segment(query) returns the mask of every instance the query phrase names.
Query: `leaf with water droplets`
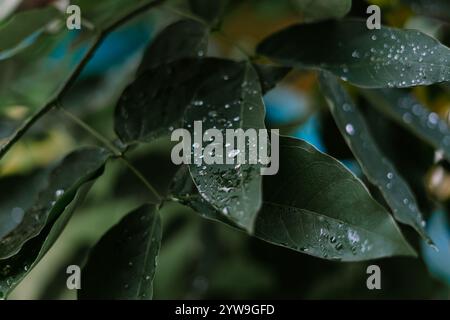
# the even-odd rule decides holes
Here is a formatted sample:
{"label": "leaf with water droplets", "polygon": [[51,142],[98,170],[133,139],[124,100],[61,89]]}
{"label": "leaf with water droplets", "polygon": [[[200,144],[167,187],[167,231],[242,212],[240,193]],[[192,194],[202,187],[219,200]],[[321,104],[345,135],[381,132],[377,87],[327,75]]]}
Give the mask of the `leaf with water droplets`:
{"label": "leaf with water droplets", "polygon": [[259,54],[265,55],[280,63],[290,66],[327,70],[357,86],[372,88],[399,87],[407,87],[431,84],[450,80],[450,49],[443,45],[437,40],[419,31],[383,27],[379,30],[368,30],[364,20],[347,20],[343,21],[328,21],[319,23],[295,25],[270,36],[259,45],[257,50]]}
{"label": "leaf with water droplets", "polygon": [[436,113],[431,111],[420,103],[412,94],[407,91],[398,89],[384,89],[380,90],[361,90],[361,93],[380,111],[388,116],[415,135],[436,149],[443,150],[446,159],[450,161],[450,130],[447,123]]}
{"label": "leaf with water droplets", "polygon": [[125,90],[120,98],[115,111],[115,131],[122,141],[126,143],[141,142],[150,142],[157,138],[169,134],[172,130],[183,126],[183,118],[185,109],[193,100],[195,93],[202,84],[205,78],[212,73],[219,72],[223,78],[227,79],[228,75],[219,67],[227,60],[212,58],[186,58],[155,67],[144,72],[129,86]]}
{"label": "leaf with water droplets", "polygon": [[87,182],[77,190],[76,194],[73,200],[54,221],[49,221],[39,235],[24,244],[21,250],[15,255],[7,259],[0,260],[0,299],[4,299],[25,277],[39,262],[54,244],[64,229],[71,217],[74,211],[84,199],[93,182]]}
{"label": "leaf with water droplets", "polygon": [[372,183],[378,187],[393,212],[396,219],[401,222],[411,226],[425,239],[430,243],[433,243],[424,230],[425,223],[416,201],[415,197],[409,186],[397,171],[393,164],[385,156],[379,148],[371,134],[362,114],[355,106],[350,96],[341,85],[335,76],[327,72],[322,72],[320,78],[321,87],[330,107],[331,112],[340,131],[351,150],[361,166],[365,174]]}
{"label": "leaf with water droplets", "polygon": [[197,21],[185,19],[175,22],[164,29],[151,43],[149,47],[146,51],[142,60],[138,73],[140,74],[144,71],[165,63],[171,62],[182,58],[195,57],[205,54],[207,50],[209,31],[205,25]]}
{"label": "leaf with water droplets", "polygon": [[[256,219],[254,235],[265,241],[324,259],[348,261],[358,261],[398,255],[415,256],[415,252],[404,239],[396,224],[387,211],[372,198],[363,184],[356,177],[334,158],[320,152],[304,141],[281,136],[280,145],[280,170],[277,175],[264,177],[264,200],[262,209]],[[206,218],[235,226],[200,196],[195,186],[184,171],[180,171],[172,189],[174,195],[181,203],[190,207]]]}
{"label": "leaf with water droplets", "polygon": [[[92,148],[80,149],[71,153],[44,178],[41,178],[38,187],[34,181],[27,181],[13,193],[12,197],[19,200],[17,203],[11,203],[0,210],[1,222],[11,221],[7,224],[13,226],[3,231],[0,240],[0,259],[5,259],[17,253],[22,247],[24,243],[37,236],[47,223],[52,223],[65,209],[73,200],[79,188],[87,182],[97,177],[102,171],[106,161],[112,155],[107,151],[100,148]],[[29,193],[28,197],[21,195],[25,190]]]}
{"label": "leaf with water droplets", "polygon": [[341,18],[348,14],[351,8],[352,4],[352,0],[293,0],[292,5],[297,8],[299,12],[303,17],[305,21],[313,21],[329,19],[334,18]]}
{"label": "leaf with water droplets", "polygon": [[81,284],[82,288],[79,292],[79,299],[151,299],[153,292],[153,282],[161,240],[161,223],[159,213],[154,205],[143,205],[130,213],[104,235],[92,250],[87,263],[82,272],[83,276]]}
{"label": "leaf with water droplets", "polygon": [[[253,133],[258,134],[258,129],[264,129],[265,110],[262,98],[258,75],[249,62],[237,63],[233,61],[222,60],[216,62],[216,69],[204,77],[194,97],[193,103],[185,110],[184,126],[194,138],[193,155],[198,148],[203,156],[213,156],[209,153],[222,154],[218,163],[206,163],[201,159],[200,163],[194,163],[189,166],[190,171],[196,185],[203,198],[238,225],[252,233],[255,217],[261,205],[261,185],[262,181],[260,171],[261,167],[259,163],[250,164],[250,153],[252,149],[258,151],[258,144],[255,136],[253,140],[246,135],[244,146],[235,145],[235,139],[231,142],[223,140],[229,137],[229,131],[255,129]],[[222,141],[216,141],[217,137],[212,137],[203,143],[204,138],[195,136],[195,121],[200,121],[205,131],[213,128],[219,132],[222,137]],[[208,149],[216,144],[218,148]]]}

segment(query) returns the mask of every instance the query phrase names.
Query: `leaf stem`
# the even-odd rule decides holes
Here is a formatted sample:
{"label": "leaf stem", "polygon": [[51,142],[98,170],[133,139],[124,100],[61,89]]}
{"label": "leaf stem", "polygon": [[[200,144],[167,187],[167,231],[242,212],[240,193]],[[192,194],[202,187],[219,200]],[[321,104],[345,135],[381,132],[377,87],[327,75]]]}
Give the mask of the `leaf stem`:
{"label": "leaf stem", "polygon": [[133,166],[125,156],[123,152],[107,139],[81,119],[69,111],[63,108],[61,104],[58,101],[57,107],[61,112],[79,126],[106,146],[125,166],[132,171],[135,176],[140,180],[158,201],[160,204],[162,200],[161,195],[157,191],[143,175],[138,169]]}

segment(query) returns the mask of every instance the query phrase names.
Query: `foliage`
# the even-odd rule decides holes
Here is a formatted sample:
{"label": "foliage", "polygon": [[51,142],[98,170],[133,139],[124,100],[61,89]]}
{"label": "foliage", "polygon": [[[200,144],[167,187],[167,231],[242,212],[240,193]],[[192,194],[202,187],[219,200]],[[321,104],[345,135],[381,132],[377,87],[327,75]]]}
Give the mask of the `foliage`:
{"label": "foliage", "polygon": [[[186,269],[192,264],[213,279],[215,273],[229,275],[229,283],[212,281],[210,290],[222,294],[244,278],[250,297],[256,288],[274,287],[270,270],[281,273],[270,261],[258,264],[248,254],[237,253],[228,260],[226,246],[241,253],[248,242],[260,251],[274,252],[280,264],[304,254],[320,258],[308,272],[313,273],[324,260],[353,262],[352,266],[335,266],[336,277],[348,277],[363,266],[355,262],[398,256],[418,259],[418,240],[434,245],[425,222],[434,209],[445,207],[447,203],[429,200],[433,195],[423,182],[426,172],[444,171],[450,152],[450,133],[447,122],[425,104],[448,94],[450,77],[450,49],[434,37],[420,31],[384,26],[379,30],[368,30],[356,3],[347,0],[325,1],[288,0],[268,5],[266,1],[166,1],[162,0],[100,1],[72,1],[81,7],[84,22],[82,32],[64,29],[64,14],[50,6],[17,12],[0,24],[0,189],[0,298],[7,298],[53,246],[67,224],[78,233],[87,235],[94,228],[88,242],[91,250],[84,264],[80,299],[151,299],[156,287],[156,297],[183,297],[183,289],[195,297],[205,296],[205,279],[197,278],[188,286]],[[260,176],[260,165],[171,166],[169,134],[177,127],[192,131],[193,120],[220,130],[276,128],[266,113],[264,96],[278,84],[300,76],[302,85],[326,101],[330,110],[321,110],[325,123],[330,114],[334,121],[331,135],[324,134],[338,152],[322,152],[289,128],[299,127],[304,119],[291,119],[280,137],[280,172],[274,176]],[[97,56],[110,35],[137,22],[160,23],[159,30],[141,55],[134,55],[129,64],[107,70],[97,77],[83,77],[83,71]],[[228,33],[227,20],[235,21],[240,12],[266,7],[277,8],[290,24],[281,30],[275,27],[245,47]],[[33,163],[26,169],[9,165],[29,156],[20,146],[36,144],[39,139],[49,139],[51,130],[59,130],[70,153],[54,166],[47,161],[44,167]],[[388,125],[422,151],[413,167],[406,163],[403,152],[382,131]],[[383,7],[386,11],[407,10],[449,21],[441,12],[427,6],[424,1],[404,1],[395,8]],[[321,294],[325,281],[320,278],[306,297],[327,297],[333,290],[350,289],[330,281],[331,290]],[[363,175],[343,164],[342,160],[355,157]],[[69,222],[76,208],[83,213],[72,218],[90,221],[77,228]],[[215,223],[205,223],[191,215],[180,217],[179,212],[189,210]],[[63,150],[48,149],[52,161],[58,158]],[[235,229],[272,245],[244,238]],[[100,147],[74,147],[94,140]],[[114,216],[97,212],[111,213],[114,207],[124,211]],[[167,269],[157,270],[158,255]],[[443,156],[441,162],[433,163],[433,153]],[[162,285],[180,285],[171,292]],[[75,256],[78,249],[74,244],[70,251]],[[96,182],[84,205],[82,201]],[[79,101],[88,101],[86,106],[79,106]],[[436,6],[448,4],[435,0]],[[239,272],[231,273],[237,263]]]}

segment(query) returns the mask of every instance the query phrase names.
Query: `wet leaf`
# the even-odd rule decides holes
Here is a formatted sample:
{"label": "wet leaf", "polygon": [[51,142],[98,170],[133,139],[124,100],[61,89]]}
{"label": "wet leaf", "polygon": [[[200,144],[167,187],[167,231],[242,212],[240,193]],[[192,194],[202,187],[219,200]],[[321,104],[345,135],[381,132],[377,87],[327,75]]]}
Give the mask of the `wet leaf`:
{"label": "wet leaf", "polygon": [[[2,222],[13,227],[2,233],[0,240],[0,259],[5,259],[10,257],[18,252],[26,242],[38,235],[47,223],[51,223],[60,216],[67,206],[73,201],[78,189],[87,182],[97,177],[102,170],[105,163],[111,154],[104,149],[96,148],[84,148],[71,153],[57,166],[52,171],[37,188],[33,181],[29,181],[15,191],[14,197],[18,201],[5,207],[1,206],[3,210],[0,213]],[[24,190],[29,192],[29,197],[23,196]]]}
{"label": "wet leaf", "polygon": [[447,160],[450,160],[450,130],[446,122],[435,113],[430,111],[424,106],[410,93],[401,89],[395,90],[392,89],[388,90],[362,90],[363,95],[380,111],[388,116],[415,135],[437,149],[442,150]]}
{"label": "wet leaf", "polygon": [[205,54],[207,50],[209,31],[205,25],[197,21],[185,19],[187,20],[181,20],[167,27],[154,39],[149,47],[146,51],[142,60],[138,73],[140,74],[144,71],[155,67],[164,63],[168,63],[174,61],[184,58],[201,56]]}
{"label": "wet leaf", "polygon": [[0,299],[5,299],[9,294],[20,282],[37,264],[54,244],[64,229],[70,219],[75,208],[82,202],[92,183],[88,182],[77,191],[73,200],[54,221],[49,222],[38,236],[32,239],[25,244],[19,253],[5,260],[0,260]]}
{"label": "wet leaf", "polygon": [[78,292],[81,299],[151,299],[153,292],[153,282],[161,240],[161,223],[158,211],[154,205],[144,205],[130,213],[104,235],[91,252],[88,262],[82,272],[82,290]]}
{"label": "wet leaf", "polygon": [[[252,233],[256,215],[261,205],[261,164],[249,164],[250,147],[254,147],[258,153],[256,137],[254,143],[248,139],[244,147],[235,145],[235,141],[229,142],[225,140],[227,130],[265,129],[264,123],[265,111],[258,76],[252,65],[246,62],[238,63],[231,61],[217,61],[214,72],[206,74],[185,113],[184,126],[191,134],[192,139],[192,154],[197,153],[196,149],[200,150],[205,159],[216,152],[216,157],[221,151],[222,155],[218,163],[212,163],[206,164],[202,158],[199,163],[193,163],[189,167],[192,176],[202,197],[237,224]],[[204,131],[214,128],[222,135],[222,141],[216,141],[217,137],[213,137],[204,143],[201,138],[196,141],[194,121],[201,121]],[[237,161],[242,157],[247,162]]]}
{"label": "wet leaf", "polygon": [[337,78],[331,74],[323,72],[320,77],[321,87],[330,107],[331,112],[340,131],[351,150],[361,166],[365,174],[371,182],[378,187],[397,220],[411,226],[425,239],[430,243],[432,243],[425,230],[425,222],[418,206],[414,195],[406,181],[402,178],[392,163],[385,156],[379,148],[370,131],[361,113],[355,106],[350,96],[340,84]]}
{"label": "wet leaf", "polygon": [[[324,259],[348,261],[359,261],[399,255],[415,256],[415,252],[406,241],[389,213],[371,197],[364,185],[356,177],[334,158],[320,152],[304,141],[286,137],[280,137],[280,170],[277,175],[264,177],[264,201],[263,206],[256,219],[254,235],[265,241]],[[186,177],[178,176],[178,187],[173,189],[175,197],[183,204],[192,208],[206,218],[227,223],[218,212],[199,197],[194,185]]]}
{"label": "wet leaf", "polygon": [[334,18],[341,18],[348,14],[350,10],[352,5],[352,1],[350,0],[293,0],[292,3],[298,10],[302,15],[305,21],[312,21],[329,19]]}
{"label": "wet leaf", "polygon": [[399,87],[407,87],[431,84],[450,80],[450,50],[435,39],[418,31],[383,27],[379,30],[368,30],[364,20],[348,20],[344,21],[328,21],[319,23],[295,25],[270,36],[259,45],[257,51],[261,54],[288,66],[302,67],[326,70],[357,86],[372,88]]}

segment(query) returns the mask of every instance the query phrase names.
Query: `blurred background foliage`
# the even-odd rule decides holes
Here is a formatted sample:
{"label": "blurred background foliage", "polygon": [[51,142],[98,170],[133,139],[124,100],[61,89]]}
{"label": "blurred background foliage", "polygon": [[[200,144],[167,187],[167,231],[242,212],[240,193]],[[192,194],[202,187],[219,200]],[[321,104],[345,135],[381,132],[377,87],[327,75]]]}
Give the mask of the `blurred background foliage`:
{"label": "blurred background foliage", "polygon": [[[366,287],[366,267],[372,263],[344,263],[325,261],[265,243],[223,225],[203,220],[189,209],[175,204],[165,205],[161,213],[164,229],[162,245],[155,282],[155,299],[180,298],[326,298],[403,298],[450,298],[450,231],[448,210],[450,197],[450,165],[437,161],[433,151],[394,123],[387,122],[361,97],[356,97],[370,120],[371,129],[381,142],[380,146],[391,158],[411,184],[428,219],[428,231],[441,250],[436,252],[415,240],[411,240],[421,250],[420,259],[402,258],[384,259],[376,262],[382,269],[382,290],[369,291]],[[25,119],[43,105],[44,99],[53,93],[70,70],[74,68],[94,37],[88,27],[79,32],[69,32],[60,25],[44,25],[61,14],[47,1],[27,0],[8,9],[21,24],[21,34],[27,39],[25,43],[14,43],[9,39],[0,39],[0,143]],[[110,163],[82,206],[78,209],[60,239],[47,255],[13,293],[11,299],[73,299],[77,294],[65,288],[67,264],[83,264],[90,247],[127,212],[149,198],[139,181],[118,163]],[[108,36],[85,69],[74,87],[64,99],[63,105],[108,138],[114,139],[112,119],[116,101],[136,70],[145,48],[160,30],[189,11],[185,1],[177,0],[136,18]],[[265,96],[268,127],[280,128],[282,132],[304,139],[337,158],[364,180],[360,169],[338,132],[318,90],[315,74],[307,71],[293,71],[274,89]],[[33,127],[0,162],[0,195],[6,200],[9,189],[21,187],[7,183],[20,176],[22,182],[78,146],[97,144],[95,140],[57,111],[52,111]],[[226,37],[217,33],[211,36],[209,55],[242,59],[244,52],[252,53],[256,44],[269,34],[295,22],[304,21],[304,12],[293,1],[253,0],[231,0],[220,24]],[[450,11],[437,10],[430,4],[438,1],[396,0],[362,1],[356,0],[349,16],[366,17],[365,11],[369,3],[381,5],[384,25],[420,29],[450,46]],[[170,162],[170,143],[164,139],[136,149],[129,153],[134,165],[164,194],[176,169]],[[415,87],[414,92],[420,101],[445,119],[450,109],[450,86]],[[0,0],[0,28],[7,27],[10,19],[6,6]],[[10,60],[11,48],[19,48],[20,52]],[[8,78],[19,73],[19,81],[11,83]],[[442,203],[441,209],[436,211],[435,201]],[[28,19],[30,14],[46,19]]]}

